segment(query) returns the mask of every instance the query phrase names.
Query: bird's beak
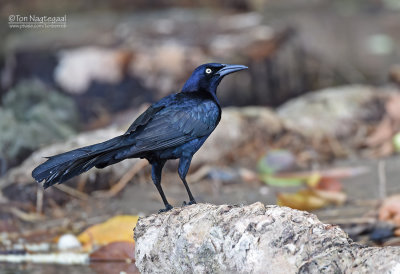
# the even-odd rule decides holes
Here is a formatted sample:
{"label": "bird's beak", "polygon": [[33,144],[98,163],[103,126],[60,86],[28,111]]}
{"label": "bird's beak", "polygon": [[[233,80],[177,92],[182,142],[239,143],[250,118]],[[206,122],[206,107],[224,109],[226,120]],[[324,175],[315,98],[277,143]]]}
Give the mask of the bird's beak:
{"label": "bird's beak", "polygon": [[221,78],[227,75],[241,70],[248,69],[248,67],[241,65],[224,65],[224,67],[220,69],[217,73],[220,77]]}

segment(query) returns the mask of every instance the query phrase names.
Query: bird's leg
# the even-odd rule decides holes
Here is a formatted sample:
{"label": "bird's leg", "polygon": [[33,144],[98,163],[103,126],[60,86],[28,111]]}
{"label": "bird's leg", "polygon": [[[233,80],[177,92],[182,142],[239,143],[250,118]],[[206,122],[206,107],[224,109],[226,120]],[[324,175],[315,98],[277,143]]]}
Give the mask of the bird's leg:
{"label": "bird's leg", "polygon": [[190,166],[191,160],[193,158],[189,157],[191,158],[181,158],[179,164],[178,173],[185,187],[189,197],[189,201],[187,204],[185,200],[183,203],[183,206],[187,205],[196,204],[196,202],[190,190],[185,178]]}
{"label": "bird's leg", "polygon": [[165,209],[163,209],[159,210],[159,213],[164,212],[165,212],[172,209],[172,207],[168,202],[162,189],[161,184],[161,177],[162,169],[165,163],[165,161],[161,161],[159,162],[152,162],[152,178],[155,185],[162,199],[165,206]]}

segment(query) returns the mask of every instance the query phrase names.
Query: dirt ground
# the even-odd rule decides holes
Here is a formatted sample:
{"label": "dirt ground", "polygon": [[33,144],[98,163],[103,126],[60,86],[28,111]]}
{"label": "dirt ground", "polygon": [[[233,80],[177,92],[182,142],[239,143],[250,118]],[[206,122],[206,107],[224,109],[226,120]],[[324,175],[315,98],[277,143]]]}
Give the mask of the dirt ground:
{"label": "dirt ground", "polygon": [[[65,213],[74,219],[94,219],[98,220],[119,214],[145,215],[157,213],[163,206],[160,197],[149,176],[145,180],[138,182],[135,178],[116,196],[112,198],[91,197],[88,201],[73,199],[64,207]],[[368,172],[358,176],[342,180],[344,190],[349,200],[341,207],[334,206],[322,209],[314,212],[323,221],[347,218],[360,217],[372,210],[376,209],[381,195],[378,171],[378,160],[354,159],[352,160],[338,161],[332,167],[366,167]],[[271,187],[259,182],[237,182],[223,183],[209,179],[205,179],[195,183],[188,183],[198,203],[229,204],[249,204],[260,201],[266,204],[276,204],[276,194],[280,192],[296,191],[297,187]],[[163,175],[163,189],[168,199],[173,206],[181,206],[183,201],[187,200],[187,193],[177,174],[169,171]],[[383,160],[385,169],[386,181],[386,197],[400,192],[400,185],[399,181],[400,171],[400,156],[394,156]],[[39,225],[43,226],[47,221],[53,224],[57,223],[55,219],[46,220]]]}
{"label": "dirt ground", "polygon": [[[234,182],[225,184],[207,179],[196,183],[190,184],[191,189],[199,203],[205,202],[217,204],[248,204],[260,201],[266,204],[276,204],[276,193],[283,191],[294,190],[297,188],[289,188],[269,187],[260,183]],[[370,171],[361,175],[343,180],[344,191],[348,196],[348,202],[343,206],[344,210],[348,207],[355,207],[358,201],[371,201],[371,205],[380,198],[380,191],[378,169],[378,161],[366,159],[354,159],[352,160],[339,161],[332,166],[337,167],[365,167]],[[107,200],[107,208],[112,212],[145,215],[155,213],[163,206],[156,190],[150,179],[145,183],[136,183],[133,179],[117,198]],[[400,184],[399,180],[400,172],[400,156],[394,156],[380,161],[384,162],[386,178],[386,197],[400,192]],[[187,194],[177,174],[169,172],[164,175],[164,181],[163,185],[165,192],[171,203],[175,206],[181,206],[182,202],[187,199]],[[317,215],[323,220],[330,209],[317,211]],[[104,199],[94,199],[89,202],[94,204],[103,203]],[[346,212],[342,212],[341,216],[346,216]],[[100,214],[93,212],[96,216]],[[368,210],[367,205],[364,210]]]}
{"label": "dirt ground", "polygon": [[[122,192],[113,198],[92,198],[84,202],[74,198],[64,208],[71,221],[75,224],[97,222],[119,214],[147,215],[156,213],[162,206],[159,196],[149,177],[145,182],[137,182],[133,179]],[[342,181],[344,190],[348,197],[348,201],[341,207],[333,206],[313,212],[324,222],[337,221],[341,223],[365,216],[376,216],[382,186],[379,185],[378,160],[357,159],[343,161],[339,161],[333,165],[339,167],[365,166],[369,169],[368,173]],[[276,204],[276,194],[281,191],[288,191],[288,188],[267,187],[261,183],[235,182],[223,185],[215,181],[207,179],[190,185],[193,192],[198,202],[205,202],[217,204],[249,204],[260,201],[266,204]],[[1,265],[0,273],[53,273],[57,270],[57,273],[101,273],[107,267],[123,269],[124,265],[103,264],[99,263],[86,266],[48,266],[24,264],[12,265]],[[177,175],[171,172],[166,172],[163,185],[166,194],[173,206],[180,206],[183,200],[187,200],[187,194]],[[400,156],[395,156],[383,160],[385,169],[386,181],[386,196],[400,192],[400,185],[398,179],[400,175]],[[40,223],[39,227],[69,226],[62,220],[49,218]]]}

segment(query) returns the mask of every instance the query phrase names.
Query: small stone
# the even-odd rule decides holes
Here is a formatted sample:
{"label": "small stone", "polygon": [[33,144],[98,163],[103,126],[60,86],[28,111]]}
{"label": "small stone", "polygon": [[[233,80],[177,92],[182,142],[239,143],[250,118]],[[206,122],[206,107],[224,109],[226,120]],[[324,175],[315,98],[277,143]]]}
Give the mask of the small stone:
{"label": "small stone", "polygon": [[76,250],[81,248],[82,247],[81,244],[75,235],[71,234],[65,234],[60,237],[58,242],[57,244],[58,250],[63,251]]}

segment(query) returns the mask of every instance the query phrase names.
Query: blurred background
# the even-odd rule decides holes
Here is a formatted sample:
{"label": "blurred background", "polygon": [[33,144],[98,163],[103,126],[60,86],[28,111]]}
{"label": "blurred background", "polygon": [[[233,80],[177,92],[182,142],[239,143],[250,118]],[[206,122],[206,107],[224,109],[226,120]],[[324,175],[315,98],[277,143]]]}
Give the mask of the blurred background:
{"label": "blurred background", "polygon": [[[150,168],[145,161],[132,159],[102,170],[93,170],[66,183],[44,191],[30,176],[32,170],[48,156],[109,139],[122,133],[150,104],[171,93],[178,92],[195,67],[207,61],[247,65],[250,70],[226,77],[217,91],[224,110],[220,125],[194,158],[188,179],[197,202],[247,204],[258,201],[311,211],[324,222],[339,225],[356,241],[370,245],[400,245],[400,59],[400,2],[396,0],[267,0],[201,1],[175,0],[129,1],[125,0],[77,1],[56,2],[47,0],[22,1],[2,0],[0,6],[0,219],[0,265],[6,273],[89,273],[116,273],[112,264],[55,267],[51,265],[10,264],[14,257],[43,253],[51,254],[66,250],[73,251],[71,260],[80,265],[88,255],[92,261],[110,259],[110,251],[96,252],[119,240],[132,241],[132,229],[137,216],[155,213],[163,206],[151,181]],[[167,197],[175,207],[188,197],[176,173],[177,163],[171,160],[164,169],[163,184]],[[59,17],[65,20],[61,25],[26,25],[14,20],[18,16]],[[103,228],[115,235],[128,232],[115,232],[125,222],[132,224],[125,239],[104,239],[104,233],[94,234],[98,225],[116,222],[114,226]],[[129,244],[111,248],[123,251],[115,260],[134,260]],[[121,271],[135,272],[134,265],[124,263],[119,265]]]}

